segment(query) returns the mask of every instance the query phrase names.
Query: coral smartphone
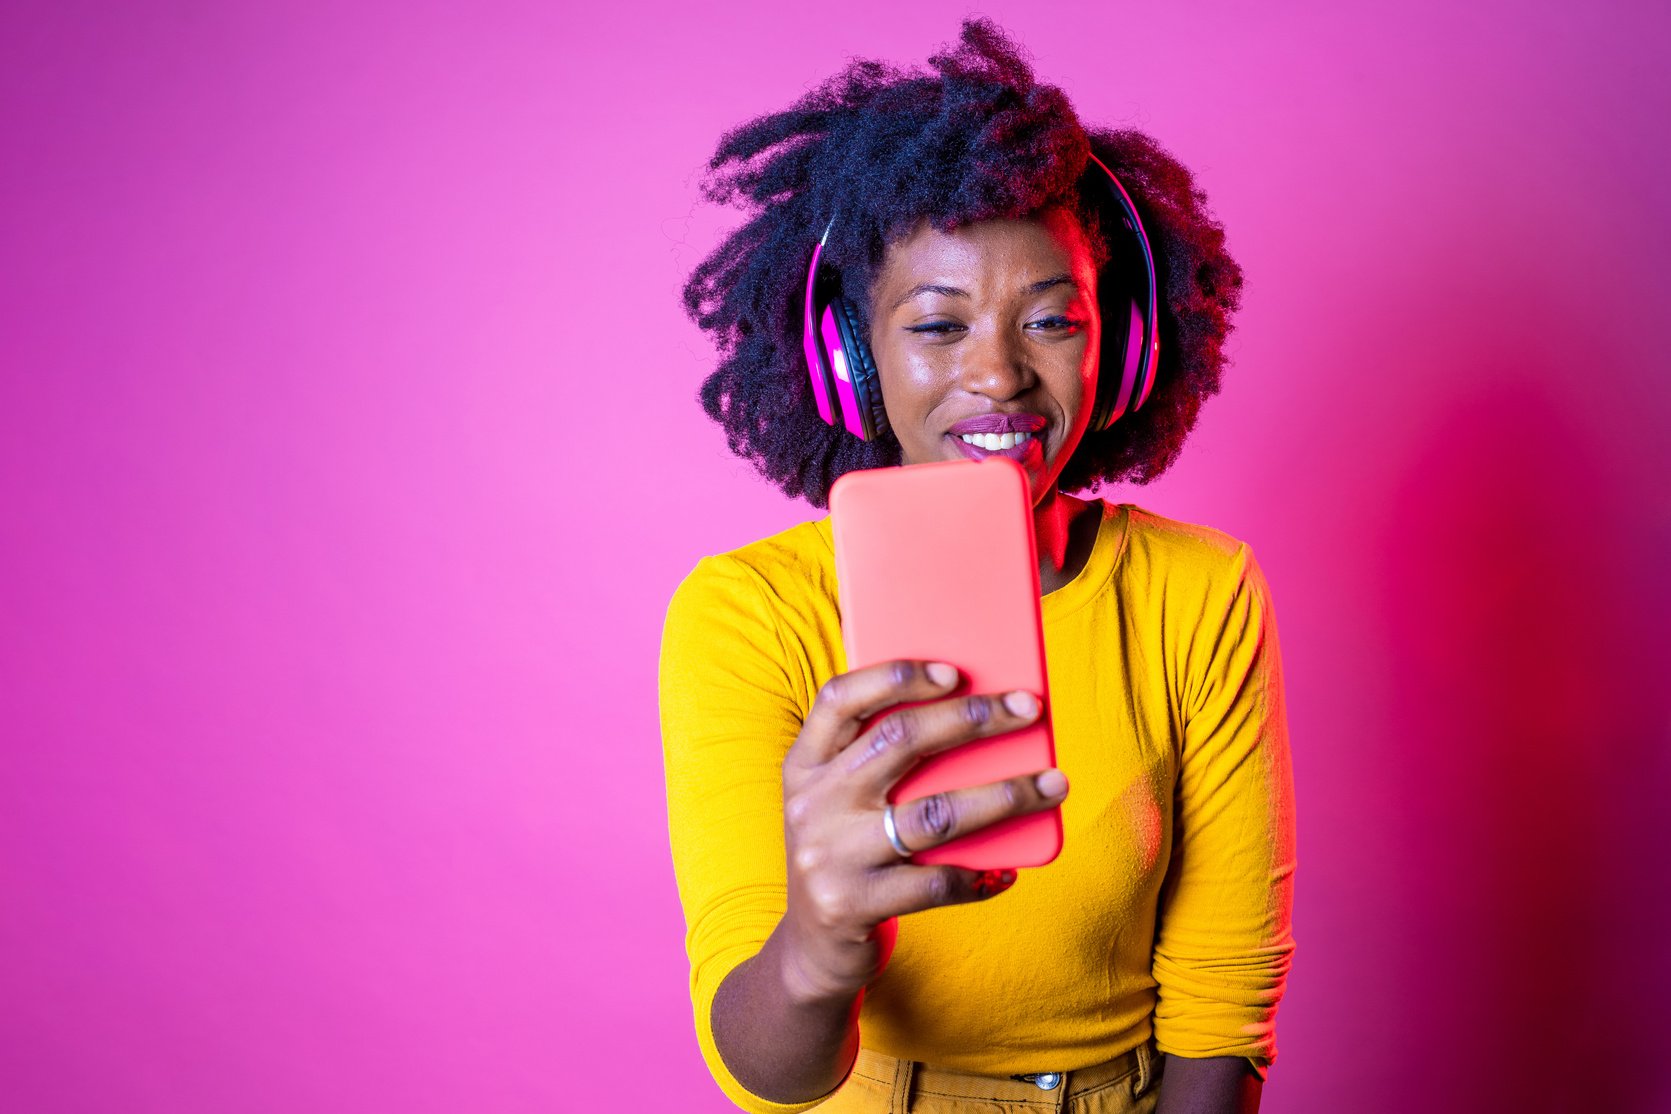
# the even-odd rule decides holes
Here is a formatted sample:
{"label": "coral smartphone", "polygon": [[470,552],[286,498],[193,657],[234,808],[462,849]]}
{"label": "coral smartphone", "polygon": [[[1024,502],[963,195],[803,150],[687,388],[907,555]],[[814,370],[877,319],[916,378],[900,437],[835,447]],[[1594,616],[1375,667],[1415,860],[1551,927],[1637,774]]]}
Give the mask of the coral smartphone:
{"label": "coral smartphone", "polygon": [[[848,670],[897,658],[947,661],[963,673],[951,696],[1025,689],[1040,697],[1043,714],[1024,730],[976,740],[926,757],[895,783],[887,798],[897,804],[939,792],[969,787],[1042,770],[1055,764],[1042,630],[1037,562],[1027,475],[1015,461],[995,456],[979,461],[942,462],[849,472],[833,485],[830,501],[842,627]],[[918,864],[949,864],[981,870],[1045,865],[1059,855],[1063,839],[1060,807],[1007,819],[911,856]]]}

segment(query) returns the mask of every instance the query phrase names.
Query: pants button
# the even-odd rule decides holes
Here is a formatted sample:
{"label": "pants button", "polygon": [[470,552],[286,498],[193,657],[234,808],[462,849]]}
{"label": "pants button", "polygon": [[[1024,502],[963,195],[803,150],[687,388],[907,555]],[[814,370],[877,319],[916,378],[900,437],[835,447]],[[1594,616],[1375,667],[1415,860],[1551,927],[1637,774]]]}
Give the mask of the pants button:
{"label": "pants button", "polygon": [[1062,1073],[1046,1072],[1048,1073],[1031,1073],[1014,1075],[1011,1077],[1019,1081],[1033,1083],[1042,1090],[1050,1090],[1059,1086],[1062,1080]]}

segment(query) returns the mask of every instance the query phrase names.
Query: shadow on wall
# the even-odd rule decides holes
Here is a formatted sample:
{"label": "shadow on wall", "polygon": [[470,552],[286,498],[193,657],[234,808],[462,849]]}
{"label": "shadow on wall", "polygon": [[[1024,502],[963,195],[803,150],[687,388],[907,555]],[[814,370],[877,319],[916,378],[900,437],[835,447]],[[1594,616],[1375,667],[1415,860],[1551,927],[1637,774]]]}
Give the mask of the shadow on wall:
{"label": "shadow on wall", "polygon": [[1560,380],[1543,369],[1482,369],[1479,392],[1434,420],[1430,436],[1390,494],[1378,542],[1389,558],[1381,583],[1397,722],[1388,726],[1399,751],[1390,774],[1397,788],[1388,906],[1401,919],[1389,961],[1395,1000],[1362,1005],[1383,1020],[1387,1051],[1432,1111],[1645,1111],[1667,1093],[1654,1062],[1671,976],[1671,882],[1662,817],[1671,788],[1662,632],[1654,629],[1666,595],[1651,561],[1655,529],[1630,502],[1660,480],[1606,474],[1613,455],[1539,385]]}

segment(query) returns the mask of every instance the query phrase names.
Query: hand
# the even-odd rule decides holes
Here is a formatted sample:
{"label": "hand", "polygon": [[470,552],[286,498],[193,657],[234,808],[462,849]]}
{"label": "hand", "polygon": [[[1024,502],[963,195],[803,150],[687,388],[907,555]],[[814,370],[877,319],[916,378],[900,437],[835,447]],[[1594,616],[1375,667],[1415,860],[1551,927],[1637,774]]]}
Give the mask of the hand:
{"label": "hand", "polygon": [[[783,921],[785,982],[796,1000],[813,1003],[853,997],[885,969],[901,914],[992,897],[1014,883],[1015,871],[979,871],[947,865],[920,866],[904,860],[886,838],[882,817],[888,790],[924,756],[980,738],[1017,730],[1038,718],[1038,698],[1026,693],[941,698],[957,681],[957,671],[948,665],[898,659],[835,676],[821,688],[782,767],[788,897]],[[1057,806],[1066,794],[1066,781],[1057,770],[1060,790],[1047,796],[1032,774],[930,796],[895,806],[896,831],[904,845],[915,851],[945,843],[1005,819]],[[902,702],[929,701],[882,716],[865,729],[865,721]]]}

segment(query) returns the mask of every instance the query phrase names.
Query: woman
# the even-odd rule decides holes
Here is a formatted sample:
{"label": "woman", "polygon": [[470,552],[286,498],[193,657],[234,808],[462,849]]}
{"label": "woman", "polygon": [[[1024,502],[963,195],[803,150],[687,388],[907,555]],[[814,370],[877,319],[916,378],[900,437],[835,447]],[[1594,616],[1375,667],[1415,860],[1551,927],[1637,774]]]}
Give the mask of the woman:
{"label": "woman", "polygon": [[[943,663],[895,662],[849,671],[843,661],[828,517],[701,561],[673,595],[663,636],[660,693],[673,858],[685,915],[698,1044],[720,1088],[747,1111],[977,1111],[1003,1100],[1080,1111],[1255,1111],[1291,954],[1292,793],[1276,625],[1265,580],[1247,545],[1220,531],[1069,493],[1117,480],[1151,481],[1175,459],[1205,397],[1216,392],[1241,276],[1187,171],[1139,132],[1085,132],[1061,91],[1039,83],[997,27],[978,19],[922,73],[857,62],[789,109],[728,133],[710,164],[709,197],[745,206],[752,218],[695,270],[685,291],[688,311],[715,336],[723,360],[700,393],[734,450],[787,492],[823,509],[833,480],[847,471],[977,456],[995,443],[963,433],[972,421],[1010,428],[1031,483],[1058,769],[886,808],[886,791],[921,755],[1027,724],[1040,713],[1035,693],[945,697],[957,673]],[[838,286],[872,355],[880,402],[859,437],[831,422],[802,354],[809,255],[824,234],[818,282]],[[1160,358],[1152,379],[1105,429],[1095,429],[1110,340],[1123,341],[1131,268],[1106,172],[1124,187],[1153,248]],[[914,865],[903,857],[1014,815],[1061,807],[1065,847],[1051,864],[1021,874]]]}

